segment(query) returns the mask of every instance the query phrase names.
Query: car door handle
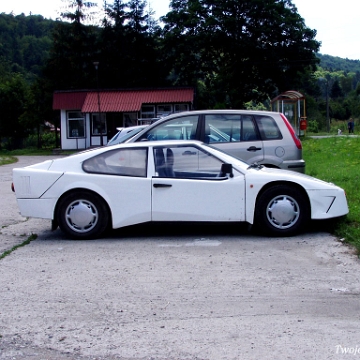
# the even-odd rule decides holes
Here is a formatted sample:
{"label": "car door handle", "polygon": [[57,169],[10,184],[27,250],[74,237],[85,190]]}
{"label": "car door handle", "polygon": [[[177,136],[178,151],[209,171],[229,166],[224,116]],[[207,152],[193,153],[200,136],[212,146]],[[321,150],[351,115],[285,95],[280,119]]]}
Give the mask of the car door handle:
{"label": "car door handle", "polygon": [[262,149],[260,148],[258,148],[254,146],[252,146],[248,148],[247,151],[257,151]]}
{"label": "car door handle", "polygon": [[160,184],[157,183],[153,184],[154,189],[155,188],[166,187],[172,187],[172,185],[170,184]]}

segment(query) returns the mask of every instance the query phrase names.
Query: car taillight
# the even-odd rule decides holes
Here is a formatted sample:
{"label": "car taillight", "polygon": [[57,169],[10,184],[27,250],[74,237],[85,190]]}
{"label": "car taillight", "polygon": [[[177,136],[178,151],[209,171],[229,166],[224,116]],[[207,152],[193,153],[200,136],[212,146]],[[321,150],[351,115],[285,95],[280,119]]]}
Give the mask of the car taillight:
{"label": "car taillight", "polygon": [[300,140],[297,136],[294,129],[288,120],[285,116],[285,115],[281,113],[282,114],[280,114],[290,133],[295,143],[296,147],[300,150],[302,150],[302,144]]}
{"label": "car taillight", "polygon": [[14,193],[15,191],[14,182],[13,184],[12,182],[11,187],[11,189]]}

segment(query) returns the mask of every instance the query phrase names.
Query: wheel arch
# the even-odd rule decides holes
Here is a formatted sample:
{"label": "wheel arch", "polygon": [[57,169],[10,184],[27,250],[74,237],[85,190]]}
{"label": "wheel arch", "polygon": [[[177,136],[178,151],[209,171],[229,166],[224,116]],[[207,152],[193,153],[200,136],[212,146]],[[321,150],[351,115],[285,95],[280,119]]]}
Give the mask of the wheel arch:
{"label": "wheel arch", "polygon": [[60,204],[62,199],[71,194],[76,193],[83,191],[88,193],[99,198],[100,200],[104,202],[104,203],[107,208],[109,215],[109,224],[112,228],[112,213],[109,205],[105,198],[96,192],[92,190],[86,188],[80,187],[76,187],[78,188],[73,188],[68,190],[61,195],[57,200],[55,205],[53,217],[53,223],[52,227],[53,229],[57,227],[58,225],[59,208],[59,204]]}
{"label": "wheel arch", "polygon": [[266,185],[258,193],[254,207],[254,222],[258,229],[256,230],[263,234],[275,236],[292,236],[302,231],[311,218],[311,205],[309,197],[305,189],[300,185],[291,181],[275,181]]}
{"label": "wheel arch", "polygon": [[297,183],[290,181],[286,181],[280,180],[282,181],[275,181],[265,184],[262,188],[258,193],[256,198],[256,202],[257,202],[259,197],[269,188],[275,185],[278,186],[278,185],[291,186],[295,188],[305,196],[309,204],[310,204],[310,200],[308,195],[306,191],[302,186]]}
{"label": "wheel arch", "polygon": [[264,192],[270,188],[274,186],[282,185],[285,186],[290,186],[297,190],[303,195],[306,200],[310,210],[311,212],[311,204],[310,199],[306,191],[302,186],[297,183],[290,181],[278,180],[280,181],[273,181],[264,185],[260,190],[254,199],[252,204],[247,204],[247,212],[246,221],[252,224],[254,223],[256,207],[259,199]]}

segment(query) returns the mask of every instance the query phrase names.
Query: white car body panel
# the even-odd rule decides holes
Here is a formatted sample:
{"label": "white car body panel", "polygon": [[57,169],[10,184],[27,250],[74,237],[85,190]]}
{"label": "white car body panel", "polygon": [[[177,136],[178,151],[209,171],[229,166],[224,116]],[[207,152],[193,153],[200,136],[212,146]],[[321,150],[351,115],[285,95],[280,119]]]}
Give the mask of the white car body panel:
{"label": "white car body panel", "polygon": [[[307,192],[311,207],[311,219],[316,220],[342,216],[348,213],[348,207],[344,190],[337,186],[312,177],[305,174],[299,174],[294,178],[293,173],[289,171],[276,169],[264,168],[260,170],[251,170],[247,173],[246,180],[246,221],[252,223],[257,194],[264,185],[264,179],[270,182],[295,183],[303,188]],[[261,177],[257,176],[258,171],[261,173]]]}
{"label": "white car body panel", "polygon": [[14,169],[13,174],[13,180],[17,185],[16,191],[17,193],[17,198],[27,198],[29,199],[40,198],[47,189],[51,188],[56,181],[63,175],[63,170],[62,172],[54,171],[56,172],[39,169],[26,168],[26,170],[22,169]]}
{"label": "white car body panel", "polygon": [[[244,206],[245,202],[244,179],[242,175],[237,177],[216,181],[212,180],[192,179],[154,178],[152,180],[153,185],[152,196],[152,221],[245,221]],[[169,185],[171,187],[164,187],[154,188],[154,184]]]}
{"label": "white car body panel", "polygon": [[338,217],[344,215],[345,209],[348,209],[346,199],[344,195],[344,191],[340,188],[336,189],[326,190],[316,190],[318,191],[310,190],[308,192],[309,196],[311,205],[311,218],[315,220],[325,219],[333,217]]}
{"label": "white car body panel", "polygon": [[57,200],[57,198],[49,199],[25,199],[27,198],[21,199],[21,198],[16,200],[20,211],[20,214],[25,217],[29,217],[38,218],[48,219],[53,220],[54,211]]}
{"label": "white car body panel", "polygon": [[[86,182],[83,175],[71,173],[61,178],[56,184],[43,195],[43,198],[58,198],[64,193],[73,189],[85,189],[90,190],[100,195],[107,202],[112,214],[113,227],[117,228],[138,223],[151,221],[151,179],[147,178],[135,178],[123,176],[118,176],[108,175],[104,176],[99,174],[86,174]],[[126,189],[126,191],[120,191],[121,188]],[[141,202],[141,206],[137,205]]]}

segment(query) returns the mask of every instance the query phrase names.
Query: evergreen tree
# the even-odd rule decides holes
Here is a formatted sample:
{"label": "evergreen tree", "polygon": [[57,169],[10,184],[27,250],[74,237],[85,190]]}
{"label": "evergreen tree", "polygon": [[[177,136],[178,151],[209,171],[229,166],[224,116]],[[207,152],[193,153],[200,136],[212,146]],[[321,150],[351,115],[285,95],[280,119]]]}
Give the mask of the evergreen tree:
{"label": "evergreen tree", "polygon": [[343,92],[340,86],[339,81],[338,79],[335,79],[331,88],[330,95],[330,96],[332,99],[336,99],[342,97],[343,97]]}
{"label": "evergreen tree", "polygon": [[120,0],[116,0],[112,5],[107,5],[105,10],[107,15],[103,22],[104,28],[100,37],[99,55],[100,63],[99,70],[101,87],[117,88],[142,87],[153,87],[165,84],[165,79],[168,73],[168,67],[164,65],[160,51],[159,31],[155,23],[152,19],[152,12],[146,13],[146,2],[139,0],[132,0],[128,3],[124,3]]}
{"label": "evergreen tree", "polygon": [[46,65],[44,72],[45,76],[53,83],[53,88],[58,90],[74,88],[78,89],[90,87],[95,87],[94,77],[95,72],[93,63],[96,57],[97,52],[96,45],[96,37],[98,30],[96,27],[88,25],[82,23],[87,17],[85,10],[96,4],[80,1],[82,0],[69,0],[69,11],[62,13],[63,17],[72,21],[71,23],[58,21],[53,33],[53,46],[51,50],[49,59]]}

